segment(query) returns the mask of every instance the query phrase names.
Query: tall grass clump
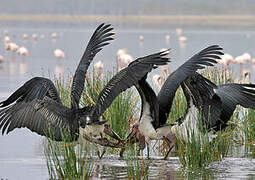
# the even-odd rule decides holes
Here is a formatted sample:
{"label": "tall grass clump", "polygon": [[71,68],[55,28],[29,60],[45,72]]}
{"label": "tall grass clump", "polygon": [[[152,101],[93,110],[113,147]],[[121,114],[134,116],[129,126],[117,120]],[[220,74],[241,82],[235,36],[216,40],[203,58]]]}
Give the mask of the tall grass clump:
{"label": "tall grass clump", "polygon": [[245,136],[246,142],[254,142],[255,140],[255,110],[251,109],[247,109],[247,114],[244,119],[243,123]]}
{"label": "tall grass clump", "polygon": [[71,137],[65,134],[62,134],[62,138],[65,140],[61,142],[57,142],[53,141],[49,138],[47,138],[47,142],[45,142],[44,148],[44,152],[46,159],[47,166],[50,180],[51,179],[89,179],[93,174],[93,167],[94,165],[93,160],[88,159],[86,151],[83,150],[83,146],[82,145],[78,145],[77,146],[75,142],[70,142],[71,138]]}
{"label": "tall grass clump", "polygon": [[139,159],[135,152],[135,149],[131,147],[129,147],[128,149],[127,147],[127,152],[125,158],[125,159],[127,166],[127,178],[130,179],[134,180],[137,179],[149,179],[149,170],[150,160]]}
{"label": "tall grass clump", "polygon": [[[216,138],[214,134],[212,137],[212,132],[203,131],[202,120],[200,113],[199,112],[198,119],[198,126],[199,132],[194,132],[196,131],[188,128],[184,128],[181,130],[186,131],[187,139],[183,139],[181,134],[177,134],[176,150],[180,161],[183,167],[192,168],[202,168],[208,166],[211,162],[218,161],[219,161],[227,155],[229,146],[229,140],[231,136],[229,136],[229,132],[221,131],[223,132],[218,132]],[[189,126],[193,126],[191,125],[187,125],[187,127]]]}
{"label": "tall grass clump", "polygon": [[243,133],[244,137],[243,140],[242,145],[245,145],[246,155],[247,153],[249,157],[255,158],[255,124],[255,110],[251,109],[247,109],[245,115],[242,125],[243,125]]}

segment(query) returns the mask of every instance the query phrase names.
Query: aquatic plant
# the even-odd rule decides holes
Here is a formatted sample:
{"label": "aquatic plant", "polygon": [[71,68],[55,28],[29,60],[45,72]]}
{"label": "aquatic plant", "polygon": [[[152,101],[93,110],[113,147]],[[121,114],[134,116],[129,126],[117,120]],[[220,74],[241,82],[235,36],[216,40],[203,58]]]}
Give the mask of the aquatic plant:
{"label": "aquatic plant", "polygon": [[149,179],[149,170],[150,160],[146,160],[142,158],[141,161],[138,157],[135,151],[135,148],[129,147],[128,149],[127,147],[125,159],[127,166],[126,165],[127,171],[127,178],[130,179]]}
{"label": "aquatic plant", "polygon": [[188,141],[185,141],[178,137],[180,137],[177,133],[176,151],[180,161],[183,167],[194,168],[199,168],[208,166],[211,162],[218,161],[222,160],[228,153],[231,135],[231,131],[221,131],[216,133],[216,138],[212,139],[211,138],[211,132],[206,132],[208,131],[203,132],[202,128],[201,118],[198,118],[199,124],[199,129],[202,131],[198,134],[194,133],[195,132],[190,132],[188,128],[186,129],[188,137]]}
{"label": "aquatic plant", "polygon": [[66,135],[62,134],[63,142],[55,142],[48,138],[47,139],[44,146],[44,152],[46,159],[47,166],[50,180],[51,179],[87,179],[91,177],[93,172],[93,168],[94,164],[93,160],[88,158],[87,155],[87,151],[84,151],[83,146],[84,145],[76,145],[76,142],[70,142],[71,137]]}

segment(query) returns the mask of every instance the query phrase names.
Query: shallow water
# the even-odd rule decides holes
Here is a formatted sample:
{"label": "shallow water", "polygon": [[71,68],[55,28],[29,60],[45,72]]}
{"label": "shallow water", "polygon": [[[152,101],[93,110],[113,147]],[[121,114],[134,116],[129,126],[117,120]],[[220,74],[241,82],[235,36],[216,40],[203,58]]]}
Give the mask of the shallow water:
{"label": "shallow water", "polygon": [[[91,28],[77,29],[71,27],[63,29],[31,28],[17,27],[19,28],[4,28],[0,29],[2,33],[4,29],[8,29],[9,35],[17,44],[26,46],[30,52],[30,56],[25,58],[10,53],[5,52],[2,37],[0,43],[0,54],[6,58],[6,62],[0,65],[0,101],[5,99],[20,86],[29,79],[35,76],[47,76],[53,77],[54,73],[58,75],[60,73],[66,77],[73,74],[86,45],[87,42],[93,31]],[[116,40],[103,49],[96,57],[94,62],[102,60],[106,70],[112,70],[115,65],[115,58],[117,50],[121,48],[126,48],[134,58],[140,56],[155,52],[163,48],[171,48],[171,62],[170,67],[172,71],[181,64],[189,57],[203,48],[209,45],[218,44],[225,48],[225,52],[232,54],[234,57],[249,51],[254,58],[255,36],[255,31],[245,31],[241,30],[227,31],[220,29],[193,30],[193,29],[184,30],[184,34],[188,39],[186,45],[180,45],[177,40],[177,36],[174,29],[164,29],[160,30],[150,29],[122,29],[121,27],[115,31],[116,33]],[[48,179],[48,174],[46,164],[44,159],[42,142],[44,138],[26,129],[19,129],[4,136],[0,136],[0,179]],[[191,178],[200,177],[201,179],[218,178],[228,179],[233,178],[237,179],[242,178],[253,178],[255,175],[255,162],[253,159],[241,158],[239,156],[227,157],[221,162],[211,164],[211,166],[205,170],[189,171],[180,169],[180,165],[177,157],[171,157],[166,162],[157,157],[152,157],[150,165],[150,177],[156,179],[160,176],[171,178]],[[110,178],[115,179],[114,175],[125,178],[125,174],[123,168],[125,165],[125,161],[120,160],[115,156],[106,156],[102,161],[96,160],[96,172],[94,177],[103,178]],[[30,35],[34,33],[46,35],[43,39],[39,37],[36,42],[30,38],[25,41],[21,39],[24,32]],[[64,49],[67,59],[56,59],[52,52],[57,48]],[[55,42],[50,37],[51,32],[56,32],[60,35]],[[244,69],[250,69],[252,76],[254,80],[253,66],[250,64],[244,66]],[[171,37],[170,43],[165,41],[165,37],[168,33]],[[144,35],[144,41],[142,44],[138,39],[139,35]],[[239,65],[232,65],[238,75],[239,69]],[[153,72],[158,74],[158,71]]]}

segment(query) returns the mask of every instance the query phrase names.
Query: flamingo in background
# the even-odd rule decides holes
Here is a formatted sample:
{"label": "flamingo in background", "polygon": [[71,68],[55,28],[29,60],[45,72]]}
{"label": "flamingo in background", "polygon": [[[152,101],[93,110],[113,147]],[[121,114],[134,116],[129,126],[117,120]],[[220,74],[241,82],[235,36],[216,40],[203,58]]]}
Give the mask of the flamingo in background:
{"label": "flamingo in background", "polygon": [[60,49],[58,49],[54,50],[54,52],[55,57],[56,57],[60,59],[64,58],[63,59],[66,57],[64,52]]}
{"label": "flamingo in background", "polygon": [[233,57],[232,55],[225,53],[225,54],[221,56],[221,59],[217,61],[217,62],[225,67],[227,67],[228,66],[230,62],[234,64],[236,63],[236,61]]}
{"label": "flamingo in background", "polygon": [[28,34],[23,34],[22,38],[23,40],[27,40],[29,38]]}
{"label": "flamingo in background", "polygon": [[117,52],[116,56],[118,57],[116,58],[118,71],[119,71],[125,67],[128,66],[126,65],[133,61],[133,57],[129,54],[128,55],[128,51],[125,49],[119,49]]}
{"label": "flamingo in background", "polygon": [[20,55],[25,56],[29,56],[29,51],[27,50],[28,49],[23,46],[22,46],[18,48],[17,53]]}
{"label": "flamingo in background", "polygon": [[102,70],[104,66],[101,60],[99,61],[98,62],[94,64],[94,67],[100,70]]}
{"label": "flamingo in background", "polygon": [[170,38],[170,35],[167,35],[165,36],[166,44],[169,44],[171,36]]}
{"label": "flamingo in background", "polygon": [[183,32],[183,29],[179,28],[176,29],[176,34],[179,36],[181,36]]}
{"label": "flamingo in background", "polygon": [[1,54],[0,56],[0,64],[4,62],[5,60],[3,56]]}

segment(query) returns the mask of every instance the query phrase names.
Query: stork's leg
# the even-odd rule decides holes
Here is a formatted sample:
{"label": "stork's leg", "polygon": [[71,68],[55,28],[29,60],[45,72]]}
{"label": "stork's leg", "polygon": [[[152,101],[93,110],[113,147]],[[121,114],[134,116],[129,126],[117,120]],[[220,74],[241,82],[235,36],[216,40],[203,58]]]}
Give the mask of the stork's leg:
{"label": "stork's leg", "polygon": [[[135,137],[134,136],[132,137],[131,138],[127,140],[127,144],[129,144],[126,146],[132,146],[136,141]],[[119,156],[120,154],[120,158],[123,158],[123,155],[126,149],[126,147],[122,147],[124,148],[121,148],[120,152]]]}
{"label": "stork's leg", "polygon": [[150,159],[149,155],[150,151],[149,144],[147,144],[147,159]]}
{"label": "stork's leg", "polygon": [[103,150],[101,155],[100,156],[100,151],[98,149],[97,154],[99,158],[99,159],[103,159],[102,158],[106,151],[106,147],[104,146],[103,145]]}
{"label": "stork's leg", "polygon": [[175,145],[176,141],[176,136],[172,133],[168,133],[167,135],[163,137],[163,141],[164,139],[167,144],[169,148],[167,153],[164,158],[164,160],[166,160],[169,154]]}
{"label": "stork's leg", "polygon": [[[100,151],[98,145],[97,146],[97,154],[99,158],[99,159],[103,159],[102,158],[106,151],[106,147],[104,146],[103,145],[103,150],[101,155],[100,156]],[[104,139],[102,133],[100,133],[100,137],[103,139]]]}

